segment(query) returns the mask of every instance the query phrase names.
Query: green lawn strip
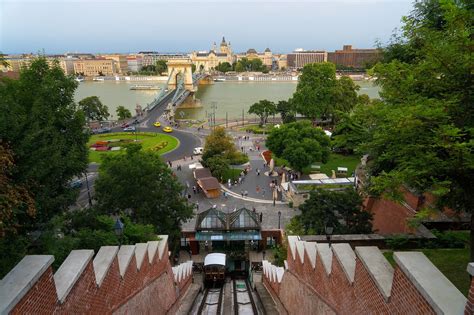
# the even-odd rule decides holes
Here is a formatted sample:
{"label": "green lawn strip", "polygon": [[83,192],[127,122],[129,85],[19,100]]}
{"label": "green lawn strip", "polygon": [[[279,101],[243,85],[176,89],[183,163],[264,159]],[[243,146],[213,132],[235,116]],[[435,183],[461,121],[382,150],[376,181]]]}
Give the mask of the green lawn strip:
{"label": "green lawn strip", "polygon": [[[469,275],[466,270],[469,259],[469,248],[463,249],[425,249],[413,250],[423,252],[431,261],[466,297],[468,293],[470,284]],[[390,263],[394,266],[395,264],[392,251],[385,251],[384,255]]]}
{"label": "green lawn strip", "polygon": [[239,178],[240,174],[242,171],[241,169],[237,169],[231,168],[225,172],[224,175],[224,183],[225,183],[230,179],[233,181],[237,180]]}
{"label": "green lawn strip", "polygon": [[[151,149],[156,146],[163,142],[169,143],[163,148],[155,152],[162,154],[170,151],[174,149],[178,146],[179,142],[176,138],[169,135],[162,134],[158,133],[141,133],[139,132],[137,136],[133,133],[115,133],[95,135],[91,136],[91,137],[88,143],[88,147],[98,141],[102,141],[118,139],[127,139],[134,140],[137,138],[140,142],[145,150]],[[95,151],[89,150],[89,162],[93,162],[100,163],[102,155],[112,155],[117,154],[122,151]]]}

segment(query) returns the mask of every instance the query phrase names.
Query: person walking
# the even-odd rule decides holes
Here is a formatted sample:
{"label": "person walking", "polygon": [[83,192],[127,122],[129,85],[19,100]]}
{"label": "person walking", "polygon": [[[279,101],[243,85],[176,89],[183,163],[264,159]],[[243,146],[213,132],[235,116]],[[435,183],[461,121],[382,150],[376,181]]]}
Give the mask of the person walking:
{"label": "person walking", "polygon": [[265,197],[265,192],[266,192],[264,188],[262,188],[262,196]]}
{"label": "person walking", "polygon": [[196,194],[197,192],[196,186],[193,186],[193,193]]}
{"label": "person walking", "polygon": [[258,194],[260,192],[260,188],[258,184],[256,187],[256,193]]}
{"label": "person walking", "polygon": [[241,196],[244,197],[244,192],[245,191],[241,190]]}

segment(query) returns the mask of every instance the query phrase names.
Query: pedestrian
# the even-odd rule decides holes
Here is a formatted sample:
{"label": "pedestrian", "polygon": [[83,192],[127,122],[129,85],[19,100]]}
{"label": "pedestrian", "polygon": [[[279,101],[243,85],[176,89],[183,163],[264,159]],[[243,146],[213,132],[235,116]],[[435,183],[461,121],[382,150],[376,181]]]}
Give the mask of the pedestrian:
{"label": "pedestrian", "polygon": [[197,192],[196,186],[193,186],[193,193],[196,194]]}
{"label": "pedestrian", "polygon": [[254,207],[253,206],[252,210],[255,214],[256,212],[256,208]]}
{"label": "pedestrian", "polygon": [[244,152],[244,148],[245,147],[241,146],[241,152]]}
{"label": "pedestrian", "polygon": [[208,242],[206,239],[205,244],[205,250],[207,253],[209,248],[208,245],[209,247]]}
{"label": "pedestrian", "polygon": [[231,184],[231,179],[228,179],[228,185],[229,189],[231,189],[232,183]]}
{"label": "pedestrian", "polygon": [[241,190],[241,196],[244,197],[244,192],[245,191]]}
{"label": "pedestrian", "polygon": [[260,188],[257,184],[256,189],[257,195],[260,191]]}
{"label": "pedestrian", "polygon": [[261,212],[259,216],[259,218],[260,224],[262,222],[263,218],[263,213]]}
{"label": "pedestrian", "polygon": [[191,197],[191,194],[188,194],[188,198],[190,201]]}
{"label": "pedestrian", "polygon": [[193,155],[190,156],[191,160],[193,160]]}
{"label": "pedestrian", "polygon": [[196,204],[196,210],[199,211],[199,203],[197,200],[195,206]]}
{"label": "pedestrian", "polygon": [[261,175],[260,174],[260,169],[257,169],[257,176]]}
{"label": "pedestrian", "polygon": [[265,197],[265,192],[266,192],[264,188],[262,190],[262,196]]}
{"label": "pedestrian", "polygon": [[242,182],[242,177],[239,177],[238,182],[240,185]]}
{"label": "pedestrian", "polygon": [[244,196],[247,197],[248,196],[248,192],[246,189],[244,192]]}
{"label": "pedestrian", "polygon": [[183,160],[186,161],[186,156],[185,157],[184,155]]}

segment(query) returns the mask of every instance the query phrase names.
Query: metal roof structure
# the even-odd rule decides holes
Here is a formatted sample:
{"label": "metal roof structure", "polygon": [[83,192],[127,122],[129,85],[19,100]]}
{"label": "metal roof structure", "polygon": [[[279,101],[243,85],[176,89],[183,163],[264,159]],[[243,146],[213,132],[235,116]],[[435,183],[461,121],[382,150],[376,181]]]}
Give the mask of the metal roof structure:
{"label": "metal roof structure", "polygon": [[226,213],[220,210],[213,208],[201,212],[197,216],[195,230],[198,232],[229,231],[260,231],[261,227],[257,213],[245,208],[238,209],[230,213]]}
{"label": "metal roof structure", "polygon": [[209,253],[205,258],[204,262],[204,266],[211,265],[221,265],[225,266],[226,264],[226,255],[221,253]]}

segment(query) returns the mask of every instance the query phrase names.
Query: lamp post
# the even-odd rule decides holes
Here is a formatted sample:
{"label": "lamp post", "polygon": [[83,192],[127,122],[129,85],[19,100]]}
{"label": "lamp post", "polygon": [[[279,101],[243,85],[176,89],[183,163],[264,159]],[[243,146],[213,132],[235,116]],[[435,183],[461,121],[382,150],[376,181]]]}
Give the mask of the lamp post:
{"label": "lamp post", "polygon": [[116,235],[118,236],[119,240],[119,245],[121,245],[124,228],[124,225],[120,219],[121,218],[117,218],[117,219],[114,226],[114,230]]}
{"label": "lamp post", "polygon": [[333,229],[335,229],[331,226],[327,226],[326,224],[325,229],[326,239],[327,239],[329,247],[331,247],[331,236],[333,232]]}
{"label": "lamp post", "polygon": [[281,211],[278,211],[278,229],[282,228],[281,227]]}

